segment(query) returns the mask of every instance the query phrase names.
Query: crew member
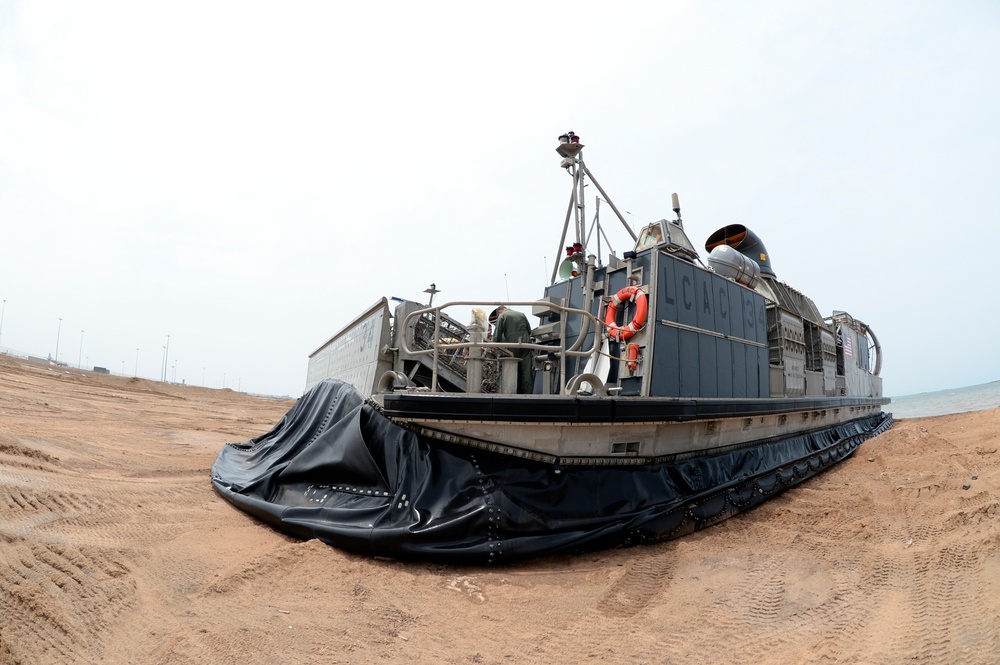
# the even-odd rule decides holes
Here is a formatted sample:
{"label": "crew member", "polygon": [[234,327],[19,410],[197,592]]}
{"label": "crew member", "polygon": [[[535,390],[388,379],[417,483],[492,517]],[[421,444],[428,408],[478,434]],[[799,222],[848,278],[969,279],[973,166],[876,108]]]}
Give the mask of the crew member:
{"label": "crew member", "polygon": [[[490,313],[489,322],[496,327],[493,336],[493,340],[502,343],[529,343],[531,329],[527,318],[524,314],[501,305]],[[515,356],[520,357],[517,385],[517,393],[522,394],[529,394],[533,392],[533,351],[529,349],[508,349]]]}

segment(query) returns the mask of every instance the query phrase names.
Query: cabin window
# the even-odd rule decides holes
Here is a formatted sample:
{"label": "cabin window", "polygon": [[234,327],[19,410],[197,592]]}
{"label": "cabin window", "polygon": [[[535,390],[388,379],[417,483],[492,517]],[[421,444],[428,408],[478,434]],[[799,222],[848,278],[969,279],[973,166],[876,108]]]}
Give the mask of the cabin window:
{"label": "cabin window", "polygon": [[664,235],[661,223],[658,222],[645,227],[641,232],[635,248],[637,252],[663,243],[664,239]]}

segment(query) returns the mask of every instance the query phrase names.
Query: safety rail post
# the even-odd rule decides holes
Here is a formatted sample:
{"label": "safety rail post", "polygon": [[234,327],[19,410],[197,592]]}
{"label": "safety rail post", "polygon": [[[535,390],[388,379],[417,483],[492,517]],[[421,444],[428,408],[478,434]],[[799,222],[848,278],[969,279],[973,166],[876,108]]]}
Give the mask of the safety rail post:
{"label": "safety rail post", "polygon": [[519,369],[521,359],[517,356],[511,355],[509,356],[500,357],[501,371],[500,394],[517,394]]}
{"label": "safety rail post", "polygon": [[439,357],[440,321],[440,306],[434,310],[433,357],[431,390],[435,392],[439,390],[438,380],[439,370]]}
{"label": "safety rail post", "polygon": [[[483,358],[483,349],[480,345],[468,348],[466,380],[466,392],[475,393],[482,393]],[[481,344],[483,340],[483,326],[477,322],[472,324],[468,328],[470,334],[472,343]]]}
{"label": "safety rail post", "polygon": [[[560,396],[564,392],[566,385],[566,353],[563,352],[559,354],[560,356],[560,371],[559,392]],[[563,351],[565,351],[565,342],[567,331],[567,325],[566,316],[560,316],[560,339],[563,340]]]}

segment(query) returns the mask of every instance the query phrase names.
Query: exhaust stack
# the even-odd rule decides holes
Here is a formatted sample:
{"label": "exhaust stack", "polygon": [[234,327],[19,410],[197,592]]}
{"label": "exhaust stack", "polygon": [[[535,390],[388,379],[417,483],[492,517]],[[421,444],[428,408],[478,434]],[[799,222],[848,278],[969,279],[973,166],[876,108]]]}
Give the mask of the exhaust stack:
{"label": "exhaust stack", "polygon": [[751,260],[759,266],[761,274],[773,278],[777,278],[771,266],[768,253],[765,246],[756,234],[743,225],[739,224],[725,226],[712,234],[705,243],[705,250],[710,253],[715,247],[725,245],[731,247]]}

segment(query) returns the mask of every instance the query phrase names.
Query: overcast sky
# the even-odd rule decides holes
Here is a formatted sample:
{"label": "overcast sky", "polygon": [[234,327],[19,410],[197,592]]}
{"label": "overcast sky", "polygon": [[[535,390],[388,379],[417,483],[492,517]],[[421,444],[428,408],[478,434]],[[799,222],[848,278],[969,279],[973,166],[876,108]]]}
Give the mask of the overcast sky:
{"label": "overcast sky", "polygon": [[[825,315],[842,308],[871,325],[883,345],[885,393],[900,395],[1000,380],[997,242],[1000,202],[1000,3],[951,0],[936,2],[464,2],[0,2],[0,296],[4,301],[0,348],[42,356],[59,354],[60,360],[158,379],[169,334],[168,379],[261,393],[298,396],[304,388],[308,355],[382,295],[422,300],[431,281],[442,291],[437,299],[532,300],[541,295],[557,251],[571,183],[554,150],[558,134],[572,129],[584,138],[586,162],[613,201],[637,225],[671,216],[670,193],[679,192],[687,231],[698,248],[719,226],[742,222],[763,238],[778,278],[810,296]],[[619,254],[631,243],[606,209],[602,219]]]}

